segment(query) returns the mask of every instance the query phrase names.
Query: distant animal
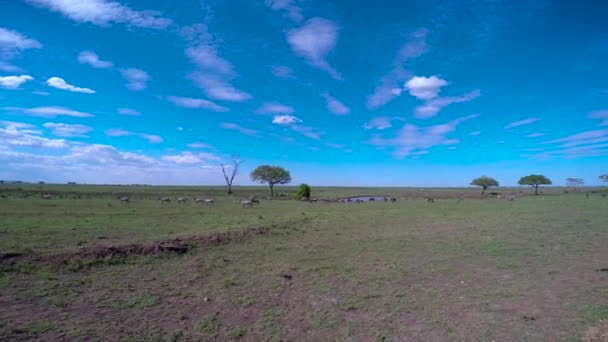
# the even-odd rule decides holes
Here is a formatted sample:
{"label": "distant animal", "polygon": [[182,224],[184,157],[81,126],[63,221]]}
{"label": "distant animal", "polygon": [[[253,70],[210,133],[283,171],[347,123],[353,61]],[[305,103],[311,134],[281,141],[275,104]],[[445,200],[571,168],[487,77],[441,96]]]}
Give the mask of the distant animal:
{"label": "distant animal", "polygon": [[502,195],[498,195],[497,194],[496,198],[500,199],[504,197]]}
{"label": "distant animal", "polygon": [[457,201],[457,203],[459,203],[464,200],[464,197],[462,196],[458,196]]}
{"label": "distant animal", "polygon": [[214,202],[214,199],[208,198],[206,199],[204,199],[203,203],[206,204],[212,204],[213,206]]}
{"label": "distant animal", "polygon": [[356,199],[355,202],[358,203],[363,203],[364,201],[360,199]]}
{"label": "distant animal", "polygon": [[347,202],[352,202],[352,199],[348,198],[350,199],[347,199]]}
{"label": "distant animal", "polygon": [[187,198],[183,197],[179,197],[178,196],[177,201],[180,204],[185,203],[187,202]]}
{"label": "distant animal", "polygon": [[427,197],[427,203],[434,203],[435,202],[434,199],[429,197],[428,199]]}
{"label": "distant animal", "polygon": [[383,197],[383,201],[386,202],[388,202],[389,199],[387,197]]}
{"label": "distant animal", "polygon": [[585,194],[586,198],[589,198],[590,196],[590,194],[588,192]]}
{"label": "distant animal", "polygon": [[251,203],[254,204],[258,204],[260,203],[256,196],[251,196],[249,199],[249,201],[253,202]]}
{"label": "distant animal", "polygon": [[129,203],[130,201],[129,197],[124,196],[120,198],[120,202],[121,204],[124,203]]}
{"label": "distant animal", "polygon": [[397,200],[397,198],[395,197],[390,197],[390,201],[393,203],[395,203]]}
{"label": "distant animal", "polygon": [[168,197],[162,197],[161,199],[160,197],[161,204],[168,203],[172,202],[170,201],[172,200]]}
{"label": "distant animal", "polygon": [[53,196],[49,194],[46,194],[42,196],[43,199],[48,200],[49,200],[53,198]]}
{"label": "distant animal", "polygon": [[607,197],[607,194],[601,194],[602,197],[605,198]]}
{"label": "distant animal", "polygon": [[251,208],[253,207],[253,202],[250,200],[244,200],[240,202],[241,206],[244,208],[248,207]]}
{"label": "distant animal", "polygon": [[195,198],[195,203],[197,203],[201,204],[205,201],[203,199],[199,198]]}
{"label": "distant animal", "polygon": [[374,202],[376,200],[374,199],[376,198],[373,197],[369,198],[369,200],[370,202]]}
{"label": "distant animal", "polygon": [[506,199],[509,201],[514,201],[515,197],[515,195],[513,194],[509,194]]}

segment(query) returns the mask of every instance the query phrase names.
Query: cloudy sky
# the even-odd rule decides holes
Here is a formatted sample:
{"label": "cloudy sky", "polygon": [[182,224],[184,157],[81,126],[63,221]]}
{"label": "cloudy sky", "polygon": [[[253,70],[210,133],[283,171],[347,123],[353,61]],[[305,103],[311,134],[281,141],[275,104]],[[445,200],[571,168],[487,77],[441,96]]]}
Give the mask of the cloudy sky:
{"label": "cloudy sky", "polygon": [[244,160],[243,171],[234,183],[249,184],[248,173],[260,163],[281,165],[291,170],[294,181],[320,185],[350,185],[463,186],[476,176],[489,175],[510,186],[525,174],[543,173],[560,186],[566,177],[583,177],[588,184],[598,184],[598,175],[608,173],[608,11],[608,5],[590,1],[430,1],[363,1],[341,0],[186,0],[177,2],[156,0],[17,0],[0,2],[0,179],[56,182],[186,184],[222,184],[218,165],[236,153]]}

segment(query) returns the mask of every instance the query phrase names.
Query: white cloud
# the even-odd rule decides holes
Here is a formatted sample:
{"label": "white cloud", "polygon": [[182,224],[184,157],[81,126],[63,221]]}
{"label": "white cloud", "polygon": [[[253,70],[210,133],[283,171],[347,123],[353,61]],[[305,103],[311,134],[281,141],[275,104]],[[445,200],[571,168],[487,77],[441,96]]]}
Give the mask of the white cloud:
{"label": "white cloud", "polygon": [[113,128],[105,130],[105,135],[112,137],[133,136],[137,136],[143,139],[147,140],[151,143],[161,143],[164,141],[161,136],[149,134],[133,132],[125,130],[121,128]]}
{"label": "white cloud", "polygon": [[414,116],[421,119],[427,119],[436,116],[440,110],[449,105],[454,103],[458,103],[467,102],[472,100],[480,96],[481,92],[479,90],[475,90],[461,96],[453,97],[437,97],[427,101],[421,105],[417,106],[414,110]]}
{"label": "white cloud", "polygon": [[203,91],[207,97],[215,100],[219,100],[235,102],[242,102],[251,99],[251,95],[234,87],[231,83],[237,76],[231,63],[220,56],[218,51],[219,45],[218,41],[214,41],[212,36],[208,31],[207,26],[203,24],[197,24],[192,26],[182,29],[182,36],[190,42],[191,46],[186,49],[185,54],[191,61],[197,65],[197,69],[189,75],[193,83]]}
{"label": "white cloud", "polygon": [[57,77],[51,77],[46,81],[47,85],[58,89],[65,90],[73,92],[76,92],[90,94],[94,94],[95,92],[94,90],[87,88],[83,88],[74,86],[67,83],[64,79]]}
{"label": "white cloud", "polygon": [[329,112],[335,115],[341,116],[342,115],[346,115],[350,113],[350,109],[345,105],[341,102],[333,97],[329,94],[329,93],[325,92],[321,94],[326,100],[326,105]]}
{"label": "white cloud", "polygon": [[327,72],[335,79],[342,80],[342,76],[326,61],[328,55],[335,47],[337,43],[339,34],[339,27],[335,22],[325,19],[316,17],[309,20],[301,27],[287,31],[287,40],[295,54],[304,58],[311,65]]}
{"label": "white cloud", "polygon": [[291,20],[297,23],[301,22],[303,19],[302,13],[302,9],[294,4],[294,0],[265,0],[265,4],[271,9],[275,11],[284,11],[286,16]]}
{"label": "white cloud", "polygon": [[113,67],[113,63],[108,61],[104,61],[100,60],[98,55],[95,52],[91,51],[83,51],[79,53],[78,59],[79,63],[83,64],[87,64],[95,68],[103,68],[107,69]]}
{"label": "white cloud", "polygon": [[177,106],[187,108],[196,108],[205,109],[217,112],[224,112],[228,111],[228,108],[218,105],[211,101],[203,99],[173,96],[166,96],[166,100],[170,101],[172,103]]}
{"label": "white cloud", "polygon": [[316,128],[312,127],[297,125],[291,125],[290,128],[294,131],[314,140],[320,141],[321,139],[321,135],[325,134],[325,132],[317,130]]}
{"label": "white cloud", "polygon": [[272,74],[280,78],[286,79],[290,79],[294,77],[293,75],[293,71],[290,67],[277,65],[271,65],[270,68]]}
{"label": "white cloud", "polygon": [[85,134],[94,130],[91,127],[79,124],[75,124],[57,123],[48,122],[42,125],[44,127],[51,130],[54,135],[65,137],[87,137]]}
{"label": "white cloud", "polygon": [[608,110],[598,110],[600,111],[596,111],[589,113],[588,117],[592,119],[596,119],[603,120],[597,125],[600,126],[607,126],[608,124]]}
{"label": "white cloud", "polygon": [[[428,51],[428,46],[426,42],[426,38],[429,32],[426,28],[420,28],[411,33],[408,37],[406,42],[402,45],[392,61],[392,67],[391,71],[382,77],[376,86],[374,91],[367,99],[367,109],[376,109],[384,105],[400,94],[400,90],[404,82],[412,76],[412,73],[406,70],[403,66],[410,60],[419,57]],[[397,89],[396,93],[393,89]]]}
{"label": "white cloud", "polygon": [[362,127],[367,130],[375,129],[378,130],[384,130],[392,127],[392,125],[391,121],[396,120],[403,120],[402,118],[394,117],[382,116],[384,117],[376,117],[372,119],[363,125]]}
{"label": "white cloud", "polygon": [[3,109],[7,111],[24,115],[39,117],[53,118],[59,116],[86,117],[93,117],[94,115],[89,113],[83,112],[78,111],[63,107],[57,106],[43,106],[39,107],[28,108],[16,107],[4,107]]}
{"label": "white cloud", "polygon": [[163,160],[171,162],[178,164],[199,164],[209,160],[214,161],[219,161],[220,159],[219,157],[211,153],[202,152],[200,153],[183,152],[178,155],[173,155],[163,156],[162,159]]}
{"label": "white cloud", "polygon": [[536,133],[532,133],[525,136],[527,138],[532,138],[539,137],[547,135],[543,133],[534,132]]}
{"label": "white cloud", "polygon": [[260,132],[255,130],[249,129],[233,123],[221,123],[220,126],[221,128],[230,130],[234,130],[241,133],[242,134],[256,137],[260,137]]}
{"label": "white cloud", "polygon": [[195,142],[187,145],[187,147],[195,149],[204,148],[212,148],[211,146],[205,143],[199,142]]}
{"label": "white cloud", "polygon": [[126,86],[129,89],[135,91],[140,91],[146,89],[146,83],[151,77],[144,71],[139,69],[133,68],[127,68],[125,69],[121,69],[120,72],[121,74],[128,82]]}
{"label": "white cloud", "polygon": [[530,118],[514,122],[513,122],[509,124],[504,127],[505,129],[509,129],[520,126],[533,123],[540,120],[540,118],[534,117],[532,118]]}
{"label": "white cloud", "polygon": [[134,109],[128,108],[117,108],[117,113],[122,115],[131,116],[141,116],[141,113],[138,111]]}
{"label": "white cloud", "polygon": [[565,137],[549,141],[544,142],[541,144],[552,144],[561,143],[560,147],[569,147],[583,145],[587,145],[599,143],[608,141],[608,129],[602,129],[598,130],[595,130],[583,132]]}
{"label": "white cloud", "polygon": [[51,94],[45,91],[34,91],[31,93],[36,95],[43,96],[48,96]]}
{"label": "white cloud", "polygon": [[3,76],[5,77],[0,76],[0,87],[2,88],[9,89],[13,89],[11,90],[17,89],[24,83],[28,81],[35,79],[31,76],[27,75],[21,75],[19,76]]}
{"label": "white cloud", "polygon": [[481,131],[474,131],[472,132],[471,132],[467,135],[474,136],[481,134]]}
{"label": "white cloud", "polygon": [[378,135],[374,135],[367,143],[380,148],[389,148],[393,150],[392,154],[397,158],[403,158],[427,150],[433,146],[444,145],[454,145],[460,142],[458,139],[448,138],[448,134],[454,132],[458,124],[479,116],[474,114],[456,119],[444,124],[425,127],[420,127],[410,124],[405,124],[399,131],[396,137],[388,139],[382,137]]}
{"label": "white cloud", "polygon": [[290,115],[294,112],[294,108],[293,107],[287,106],[277,102],[264,102],[260,107],[255,110],[255,113],[260,114],[269,114],[273,115],[280,114],[285,114]]}
{"label": "white cloud", "polygon": [[406,82],[404,86],[409,92],[413,96],[419,99],[424,100],[429,100],[437,97],[442,87],[448,85],[448,82],[442,79],[435,76],[428,77],[421,77],[415,76]]}
{"label": "white cloud", "polygon": [[116,1],[100,0],[25,0],[29,3],[35,6],[47,9],[51,11],[60,13],[65,17],[78,22],[85,22],[100,26],[109,26],[113,23],[123,24],[136,27],[156,29],[162,30],[173,24],[171,19],[162,17],[162,13],[149,10],[137,11]]}
{"label": "white cloud", "polygon": [[11,64],[7,62],[3,61],[0,60],[0,71],[11,73],[21,72],[24,70],[19,67]]}
{"label": "white cloud", "polygon": [[70,155],[63,158],[66,161],[74,163],[85,163],[89,165],[112,166],[112,165],[131,166],[160,166],[159,162],[149,157],[143,155],[127,152],[121,152],[112,146],[100,144],[93,144],[89,145],[77,145],[71,148]]}
{"label": "white cloud", "polygon": [[38,49],[42,48],[42,44],[36,40],[28,37],[16,31],[5,28],[0,27],[0,59],[10,59],[25,50],[32,49]]}
{"label": "white cloud", "polygon": [[289,125],[297,123],[302,122],[302,120],[292,115],[277,115],[273,117],[272,123],[282,125]]}
{"label": "white cloud", "polygon": [[3,127],[0,128],[0,145],[18,147],[42,148],[47,149],[61,149],[69,147],[67,143],[64,139],[50,139],[38,136],[42,133],[40,131],[32,130],[33,126],[29,124],[4,121],[0,121],[0,123]]}

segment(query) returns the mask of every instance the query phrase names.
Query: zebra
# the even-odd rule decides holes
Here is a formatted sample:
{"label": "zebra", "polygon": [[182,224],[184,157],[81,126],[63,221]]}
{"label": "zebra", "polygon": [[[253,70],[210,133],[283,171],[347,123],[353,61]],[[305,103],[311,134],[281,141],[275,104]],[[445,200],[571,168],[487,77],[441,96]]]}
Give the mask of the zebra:
{"label": "zebra", "polygon": [[214,205],[215,201],[214,203],[214,199],[210,198],[206,199],[204,199],[203,202],[205,204],[209,204]]}
{"label": "zebra", "polygon": [[204,200],[200,198],[195,198],[195,203],[203,204],[204,202]]}
{"label": "zebra", "polygon": [[431,197],[427,198],[427,203],[433,203],[436,201],[432,198]]}
{"label": "zebra", "polygon": [[179,197],[178,196],[177,201],[180,204],[185,203],[187,202],[187,198],[183,197]]}
{"label": "zebra", "polygon": [[49,194],[46,194],[42,196],[43,199],[48,200],[49,200],[53,198],[53,196]]}
{"label": "zebra", "polygon": [[249,201],[253,202],[251,203],[254,204],[258,204],[260,203],[256,196],[251,196],[249,199]]}
{"label": "zebra", "polygon": [[121,204],[125,203],[129,203],[130,201],[129,197],[123,196],[124,197],[120,197],[120,202]]}
{"label": "zebra", "polygon": [[240,202],[241,206],[244,208],[248,207],[251,208],[253,207],[253,202],[250,200],[244,200]]}
{"label": "zebra", "polygon": [[161,204],[168,203],[172,202],[170,201],[172,200],[168,197],[162,197],[161,199],[160,197]]}

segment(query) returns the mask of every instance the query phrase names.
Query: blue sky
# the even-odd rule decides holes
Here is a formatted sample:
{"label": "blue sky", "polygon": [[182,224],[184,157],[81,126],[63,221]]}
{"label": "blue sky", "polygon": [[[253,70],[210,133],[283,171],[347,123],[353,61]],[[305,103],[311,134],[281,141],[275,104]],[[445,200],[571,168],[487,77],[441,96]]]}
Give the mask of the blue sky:
{"label": "blue sky", "polygon": [[542,172],[560,186],[567,177],[585,178],[587,184],[599,184],[598,175],[608,173],[608,30],[608,4],[588,1],[387,1],[383,2],[340,0],[223,0],[193,1],[25,0],[0,3],[0,179],[58,182],[179,184],[223,184],[218,165],[237,153],[245,162],[235,184],[250,184],[248,173],[259,164],[282,165],[291,171],[294,183],[305,182],[315,185],[343,185],[462,186],[481,175],[493,176],[504,185],[515,185],[520,176]]}

